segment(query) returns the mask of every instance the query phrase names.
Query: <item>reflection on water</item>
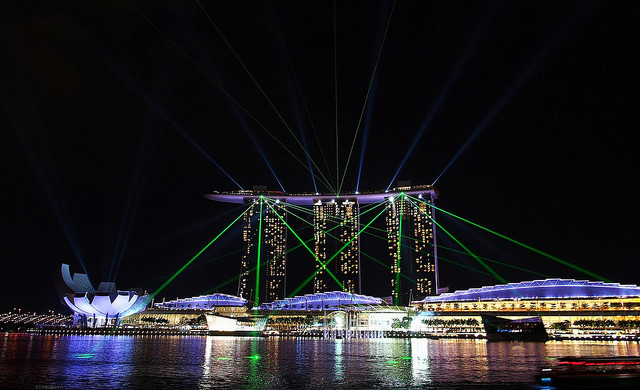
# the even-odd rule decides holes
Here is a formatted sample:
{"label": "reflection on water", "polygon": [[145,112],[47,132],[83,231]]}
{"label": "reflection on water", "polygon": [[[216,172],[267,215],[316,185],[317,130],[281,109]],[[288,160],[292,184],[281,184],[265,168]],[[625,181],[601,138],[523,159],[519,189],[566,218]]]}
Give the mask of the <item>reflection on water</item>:
{"label": "reflection on water", "polygon": [[640,356],[639,343],[571,341],[539,343],[489,342],[481,340],[379,339],[323,339],[204,337],[98,336],[67,336],[12,334],[2,333],[0,337],[0,388],[75,389],[99,389],[144,388],[152,389],[197,388],[203,389],[224,388],[262,389],[267,388],[410,388],[509,387],[516,388],[529,387],[547,357],[572,356]]}

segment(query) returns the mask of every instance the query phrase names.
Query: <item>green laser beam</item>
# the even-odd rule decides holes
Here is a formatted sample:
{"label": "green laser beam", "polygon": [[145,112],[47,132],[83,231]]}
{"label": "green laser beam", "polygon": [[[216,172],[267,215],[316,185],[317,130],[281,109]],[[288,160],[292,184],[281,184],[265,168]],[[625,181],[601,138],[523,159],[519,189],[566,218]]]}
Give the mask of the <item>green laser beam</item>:
{"label": "green laser beam", "polygon": [[256,290],[254,303],[257,307],[259,304],[259,290],[260,274],[261,254],[262,232],[262,221],[263,217],[262,213],[263,209],[263,197],[261,196],[259,208],[259,215],[258,238],[257,263],[256,271],[256,275],[255,290]]}
{"label": "green laser beam", "polygon": [[[241,273],[221,283],[206,291],[205,293],[210,293],[218,291],[219,289],[228,285],[238,280],[242,275]],[[280,257],[290,253],[302,247],[303,247],[302,243],[295,246],[289,249],[285,252],[260,265],[265,266],[270,262],[275,260]],[[328,232],[332,231],[340,226],[335,226],[330,229],[326,231]],[[253,272],[256,268],[255,266],[247,271],[249,273]],[[305,241],[306,245],[307,244],[315,239],[311,238]],[[368,212],[374,209],[372,208],[366,211]],[[307,227],[301,228],[306,229]]]}
{"label": "green laser beam", "polygon": [[[393,268],[367,253],[359,250],[360,254],[368,258],[390,270]],[[380,202],[371,207],[357,216],[347,219],[346,222],[350,222],[366,213],[375,209],[376,208],[385,204],[384,202]],[[342,244],[346,243],[338,237],[329,233],[340,226],[335,226],[328,230],[321,230],[321,231]],[[290,211],[290,214],[306,223],[310,226],[315,228],[315,225],[294,213]],[[311,215],[314,214],[307,209],[296,205],[285,203],[291,206],[291,208],[296,208]],[[416,281],[400,271],[399,276],[415,284]],[[374,237],[388,241],[388,237],[382,237],[366,231],[362,234],[368,234]],[[386,230],[377,228],[370,226],[369,228],[386,232]],[[364,226],[364,224],[359,224],[359,226]],[[306,242],[313,240],[312,238]],[[402,237],[408,237],[407,235]]]}
{"label": "green laser beam", "polygon": [[[528,273],[546,278],[550,278],[551,276],[529,269],[528,269],[511,264],[507,263],[481,256],[477,256],[481,259],[488,262],[519,270]],[[440,245],[437,245],[437,248],[439,248],[451,251],[465,255],[470,256],[467,252],[462,251]],[[364,232],[373,237],[383,240],[387,240],[387,238],[382,236],[376,235],[370,232]],[[371,225],[370,229],[386,233],[387,231],[383,229],[372,226]],[[412,237],[403,234],[402,238],[410,238]],[[428,254],[427,252],[420,251],[420,253]],[[402,247],[410,247],[404,245]],[[440,259],[440,255],[438,255],[438,259]],[[431,242],[427,244],[432,245]]]}
{"label": "green laser beam", "polygon": [[[389,270],[392,271],[392,267],[379,260],[367,253],[360,251],[361,254],[370,259]],[[364,232],[362,234],[366,234],[375,238],[381,239],[382,240],[386,242],[387,242],[389,238],[376,235],[370,232]],[[417,281],[413,279],[409,276],[401,272],[400,273],[400,277],[401,277],[415,284]],[[410,246],[404,245],[403,246],[403,247],[410,248]]]}
{"label": "green laser beam", "polygon": [[[212,258],[206,260],[195,265],[190,268],[192,270],[197,268],[214,262],[219,260],[242,252],[242,248],[234,251]],[[171,273],[168,273],[148,281],[141,284],[143,286],[151,285],[172,275]]]}
{"label": "green laser beam", "polygon": [[[221,283],[206,291],[206,293],[209,293],[217,291],[221,288],[226,286],[238,280],[242,275],[242,273]],[[273,261],[304,246],[302,245],[303,244],[299,244],[278,255],[277,256],[262,263],[261,266],[262,267],[266,266],[269,262]],[[250,273],[255,271],[256,267],[252,267],[246,272]],[[311,237],[309,240],[303,241],[307,244],[315,239]],[[330,229],[326,231],[329,232],[339,227],[340,226],[335,226]],[[365,212],[373,211],[373,208],[371,208]],[[304,227],[298,230],[303,230],[309,227]],[[285,202],[282,202],[286,205],[292,205]],[[269,200],[274,200],[272,199],[269,198]]]}
{"label": "green laser beam", "polygon": [[[390,270],[392,269],[391,267],[367,253],[360,250],[359,251],[360,254],[368,258]],[[333,230],[340,226],[335,226],[330,229],[326,231],[321,229],[321,231],[341,244],[345,243],[342,239],[330,233]],[[290,211],[289,214],[301,220],[306,223],[310,226],[315,226],[315,225],[296,214]],[[400,274],[401,277],[412,282],[413,283],[417,282],[405,274],[401,273]],[[365,231],[363,234],[368,234],[378,238],[383,239],[387,241],[386,237],[381,237]],[[346,221],[351,221],[358,217],[352,217]],[[301,211],[309,211],[301,207],[300,207]],[[381,205],[384,203],[380,203],[377,205]],[[373,209],[373,208],[366,211],[367,212]],[[306,241],[307,243],[313,239]],[[364,226],[362,223],[360,226]]]}
{"label": "green laser beam", "polygon": [[206,245],[195,255],[187,262],[175,273],[160,286],[156,291],[151,294],[151,297],[154,297],[168,285],[172,281],[179,275],[195,260],[210,246],[223,234],[236,222],[244,215],[249,211],[250,207],[249,207],[244,211],[234,220],[228,225],[212,240]]}
{"label": "green laser beam", "polygon": [[611,280],[564,260],[516,240],[464,218],[447,211],[425,201],[418,199],[418,201],[424,202],[435,209],[460,220],[497,236],[515,244],[547,258],[580,272],[606,282],[611,282]]}
{"label": "green laser beam", "polygon": [[352,154],[356,141],[362,121],[373,83],[377,70],[379,62],[387,35],[396,3],[394,0],[390,13],[377,57],[368,87],[367,91],[358,122],[346,163],[344,169],[343,176],[338,188],[338,193],[340,193],[345,179],[348,167],[349,166]]}
{"label": "green laser beam", "polygon": [[[377,202],[379,203],[374,203],[368,206],[367,210],[361,212],[357,215],[360,217],[381,206],[385,204],[385,202]],[[282,202],[285,204],[289,207],[302,211],[310,215],[314,214],[309,208],[305,208],[300,206],[285,202]],[[350,219],[345,220],[347,221],[351,221],[357,217],[355,216]],[[360,209],[364,209],[365,207],[364,206]]]}
{"label": "green laser beam", "polygon": [[[283,143],[270,131],[236,99],[201,66],[172,40],[139,9],[128,0],[126,0],[129,5],[143,18],[164,38],[177,50],[199,71],[223,93],[239,108],[270,136],[301,165],[308,171],[309,169],[307,165]],[[331,189],[333,187],[324,177],[319,169],[318,170],[321,175],[318,179],[321,180],[324,185]],[[312,159],[310,161],[315,164]]]}
{"label": "green laser beam", "polygon": [[[243,274],[239,274],[221,283],[206,291],[205,293],[210,293],[218,291],[219,289],[228,285],[238,280]],[[261,268],[270,262],[293,251],[298,249],[304,245],[298,244],[285,252],[264,263],[261,264]],[[361,216],[374,210],[382,206],[386,205],[386,202],[372,204],[367,206],[367,209],[358,215]],[[387,268],[391,268],[390,267],[364,252],[360,251],[361,254],[372,259]],[[283,202],[286,206],[293,206],[298,208],[302,211],[312,214],[308,209],[295,205],[289,203]],[[332,231],[340,227],[339,224],[323,232],[328,234]],[[414,283],[416,282],[402,273],[402,277]],[[311,237],[309,240],[303,241],[307,244],[315,239]],[[254,267],[248,270],[248,274],[252,272],[257,268]],[[290,212],[291,215],[301,218],[293,213]],[[312,227],[312,224],[303,219],[306,222]],[[374,228],[369,224],[368,229]],[[273,200],[270,197],[266,199]],[[371,234],[368,231],[364,233]],[[304,227],[301,229],[305,229],[308,227]],[[351,219],[355,219],[355,216]],[[364,226],[361,223],[360,226]]]}
{"label": "green laser beam", "polygon": [[[536,275],[546,278],[550,278],[551,276],[535,271],[521,267],[511,264],[502,262],[497,260],[479,256],[482,260],[486,261],[503,266],[511,268]],[[438,244],[438,248],[461,254],[468,256],[468,253],[452,248],[446,247]]]}
{"label": "green laser beam", "polygon": [[[294,235],[307,250],[312,254],[314,258],[321,266],[332,278],[338,284],[342,290],[344,290],[344,286],[330,270],[326,266],[315,254],[315,252],[310,249],[306,244],[300,237],[289,225],[275,210],[272,206],[267,203],[268,205],[273,211],[276,215]],[[290,211],[289,214],[292,215],[296,215]]]}
{"label": "green laser beam", "polygon": [[276,26],[276,30],[280,39],[284,51],[294,79],[298,92],[299,93],[313,133],[316,141],[316,145],[320,152],[321,156],[326,168],[329,179],[332,183],[333,178],[332,177],[330,168],[321,143],[319,138],[309,110],[308,105],[305,98],[292,62],[280,30],[278,27],[278,23],[269,2],[269,5],[272,11],[273,19]]}
{"label": "green laser beam", "polygon": [[[368,258],[390,270],[392,270],[390,266],[377,259],[371,255],[359,249],[360,254]],[[330,233],[333,230],[340,226],[335,226],[328,230],[321,230],[321,231],[341,244],[346,244],[343,240],[336,236]],[[299,216],[292,212],[289,213],[311,226],[315,226],[312,223]],[[417,282],[405,274],[400,273],[401,277],[414,283]],[[368,234],[378,238],[383,239],[387,242],[387,237],[381,237],[365,231],[363,234]],[[353,217],[347,220],[350,221],[358,217]],[[364,226],[364,224],[359,224],[359,226]],[[381,205],[384,203],[380,203],[377,205]],[[374,209],[367,210],[367,212]]]}
{"label": "green laser beam", "polygon": [[[217,285],[210,289],[205,292],[209,293],[217,291],[221,288],[226,286],[233,282],[238,280],[242,275],[242,273],[229,279],[220,284]],[[271,259],[269,259],[261,266],[266,266],[269,262],[274,261],[302,247],[302,244],[298,244],[284,252],[279,254]],[[254,271],[256,267],[249,269],[248,272],[250,273]],[[238,250],[231,253],[233,254],[237,253],[242,252],[242,250]],[[298,230],[303,230],[309,227],[304,227]],[[313,238],[305,242],[307,243],[314,239]],[[225,257],[231,255],[229,254],[220,257]]]}
{"label": "green laser beam", "polygon": [[454,236],[443,227],[436,220],[426,213],[415,203],[410,199],[407,200],[422,213],[426,216],[435,224],[446,234],[450,237],[461,247],[467,252],[480,264],[491,273],[492,276],[498,280],[503,283],[507,283],[507,280],[505,279],[496,272],[463,244]]}
{"label": "green laser beam", "polygon": [[242,67],[249,76],[262,95],[266,100],[277,116],[287,129],[296,142],[300,147],[307,157],[317,169],[319,174],[324,177],[322,172],[313,159],[304,147],[304,146],[295,134],[289,125],[271,100],[246,66],[240,57],[231,45],[210,15],[202,5],[199,0],[196,0],[196,2],[206,16],[209,21],[215,29],[241,65]]}
{"label": "green laser beam", "polygon": [[[243,273],[241,273],[215,286],[208,290],[206,290],[205,294],[210,294],[208,293],[216,292],[221,288],[226,286],[238,280],[242,277]],[[257,265],[253,267],[250,268],[246,271],[248,275],[249,274],[257,269]],[[275,260],[276,258],[272,259],[262,263],[261,266],[262,267],[266,266],[270,262]]]}
{"label": "green laser beam", "polygon": [[[476,269],[451,260],[443,259],[444,261],[450,263],[457,265],[463,268],[466,268],[471,270],[488,276],[493,276],[487,272],[481,271]],[[519,267],[514,266],[494,260],[483,257],[479,257],[486,261],[492,262],[509,267],[513,267],[519,269]],[[380,236],[370,232],[364,232],[364,234],[386,241],[388,240],[387,237]],[[417,282],[403,273],[401,273],[401,277],[414,283]],[[370,258],[388,269],[392,269],[389,266],[379,261],[374,258]],[[468,253],[450,248],[445,248],[442,249],[448,249],[469,256]],[[535,273],[535,271],[527,270],[522,267],[521,271],[527,271],[531,273]],[[412,249],[407,245],[403,245],[403,247]],[[418,251],[421,253],[427,254],[429,253],[422,251]],[[366,256],[371,257],[363,252],[361,253]],[[547,275],[539,274],[544,277],[548,277]],[[439,254],[438,258],[439,260],[442,258]],[[402,237],[408,237],[407,235]],[[438,246],[439,248],[442,246]]]}
{"label": "green laser beam", "polygon": [[[347,247],[355,238],[359,237],[362,232],[370,225],[381,215],[385,212],[388,206],[387,206],[379,213],[364,227],[353,237],[335,254],[325,262],[325,265],[329,264],[337,255],[339,253]],[[290,297],[294,296],[303,288],[314,278],[317,273],[317,270],[289,295]]]}
{"label": "green laser beam", "polygon": [[443,261],[472,271],[489,277],[493,277],[490,273],[482,271],[477,269],[452,260],[447,259],[440,256],[439,255],[438,259]]}

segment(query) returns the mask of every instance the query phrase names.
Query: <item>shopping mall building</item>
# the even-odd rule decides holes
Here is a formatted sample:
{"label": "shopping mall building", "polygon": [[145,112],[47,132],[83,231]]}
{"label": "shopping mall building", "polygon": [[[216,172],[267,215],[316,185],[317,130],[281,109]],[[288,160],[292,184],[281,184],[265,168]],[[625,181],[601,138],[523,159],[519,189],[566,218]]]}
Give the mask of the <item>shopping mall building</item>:
{"label": "shopping mall building", "polygon": [[540,316],[548,329],[554,324],[569,322],[574,329],[596,327],[622,330],[628,324],[637,327],[640,316],[640,287],[634,285],[567,279],[547,279],[468,289],[427,297],[423,300],[412,302],[412,306],[416,311],[447,318],[474,318],[479,320],[481,315],[493,315],[513,319]]}

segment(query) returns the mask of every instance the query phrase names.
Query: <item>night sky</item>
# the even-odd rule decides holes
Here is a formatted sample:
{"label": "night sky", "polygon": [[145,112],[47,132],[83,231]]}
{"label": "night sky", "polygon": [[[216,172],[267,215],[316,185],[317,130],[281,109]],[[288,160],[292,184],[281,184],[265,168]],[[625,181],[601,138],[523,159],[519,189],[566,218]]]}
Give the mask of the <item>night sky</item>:
{"label": "night sky", "polygon": [[[640,38],[640,7],[633,2],[573,2],[339,1],[335,9],[331,1],[199,1],[119,1],[1,2],[0,7],[0,138],[2,210],[0,309],[65,310],[56,297],[53,278],[64,261],[75,273],[87,271],[95,285],[115,274],[118,287],[154,290],[242,212],[236,205],[217,204],[202,197],[213,190],[235,190],[260,185],[289,192],[315,192],[302,143],[319,169],[335,187],[337,167],[344,192],[363,191],[386,190],[407,155],[396,179],[435,185],[440,194],[437,206],[617,282],[637,284],[639,266],[638,147],[640,143]],[[552,277],[594,279],[438,212],[437,220],[475,254],[536,272],[527,272],[489,263],[505,280],[518,281]],[[224,283],[240,272],[240,235],[236,224],[158,296],[170,298],[194,296],[214,290],[235,295],[237,283]],[[452,290],[496,284],[497,280],[464,267],[484,270],[473,258],[441,248],[440,278]],[[363,293],[377,296],[389,295],[389,270],[362,257]],[[298,250],[289,255],[288,285],[293,289],[313,270],[313,258]],[[385,242],[365,235],[362,249],[382,260],[387,259]],[[438,231],[438,244],[459,250],[455,242]],[[330,190],[316,177],[319,192]],[[312,237],[309,228],[300,235]]]}

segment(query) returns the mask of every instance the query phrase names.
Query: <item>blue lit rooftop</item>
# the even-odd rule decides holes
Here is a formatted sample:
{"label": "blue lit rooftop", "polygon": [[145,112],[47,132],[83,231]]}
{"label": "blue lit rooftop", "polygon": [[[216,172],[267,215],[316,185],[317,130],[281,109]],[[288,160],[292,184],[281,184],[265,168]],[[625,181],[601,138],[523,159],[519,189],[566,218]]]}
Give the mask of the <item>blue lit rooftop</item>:
{"label": "blue lit rooftop", "polygon": [[593,298],[616,297],[640,297],[640,288],[636,285],[622,285],[618,283],[608,283],[600,281],[593,281],[566,279],[547,279],[514,283],[461,290],[436,296],[429,296],[422,300],[412,303],[431,303],[457,301],[484,300],[511,299],[524,299]]}
{"label": "blue lit rooftop", "polygon": [[247,300],[236,296],[218,293],[213,293],[215,294],[204,295],[196,297],[178,299],[154,304],[155,308],[172,309],[195,309],[208,310],[219,306],[234,307],[246,306]]}
{"label": "blue lit rooftop", "polygon": [[317,310],[334,309],[348,305],[380,305],[384,304],[383,299],[374,297],[337,291],[335,292],[326,292],[293,297],[262,304],[257,308],[260,310]]}

